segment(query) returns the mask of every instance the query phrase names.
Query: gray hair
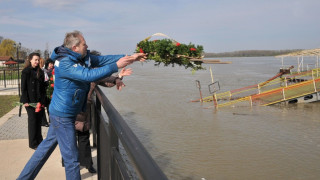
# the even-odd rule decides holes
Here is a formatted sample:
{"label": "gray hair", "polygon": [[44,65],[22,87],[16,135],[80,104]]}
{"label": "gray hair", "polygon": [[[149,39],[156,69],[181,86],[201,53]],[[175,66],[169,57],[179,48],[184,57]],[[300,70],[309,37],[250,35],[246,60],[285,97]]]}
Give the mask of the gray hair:
{"label": "gray hair", "polygon": [[66,34],[63,45],[67,48],[72,49],[72,46],[77,46],[79,45],[81,41],[80,40],[80,35],[83,36],[81,32],[77,30],[72,31],[74,32],[70,32],[66,33]]}

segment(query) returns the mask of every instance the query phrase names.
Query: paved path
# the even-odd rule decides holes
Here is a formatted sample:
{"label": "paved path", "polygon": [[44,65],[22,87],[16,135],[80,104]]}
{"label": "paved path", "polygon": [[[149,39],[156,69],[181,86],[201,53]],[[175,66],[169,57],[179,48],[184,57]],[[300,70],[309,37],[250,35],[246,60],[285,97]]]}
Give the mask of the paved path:
{"label": "paved path", "polygon": [[17,85],[10,85],[6,86],[6,87],[5,89],[3,85],[2,87],[0,84],[0,95],[18,95],[19,93]]}
{"label": "paved path", "polygon": [[[22,170],[25,165],[32,155],[34,151],[28,147],[27,116],[25,108],[22,108],[22,113],[20,118],[18,115],[19,107],[15,107],[15,108],[5,115],[0,118],[0,160],[2,161],[0,164],[0,180],[11,180],[16,179]],[[55,180],[60,180],[65,179],[65,173],[64,169],[61,164],[61,157],[59,148],[57,147],[43,167],[36,178],[40,180],[48,180],[46,179]],[[11,87],[11,88],[7,86],[6,88],[0,86],[0,95],[18,95],[18,91],[17,87]],[[91,180],[96,180],[98,175],[89,173],[86,168],[81,167],[81,175],[82,179]],[[92,153],[95,169],[97,160],[96,157],[96,149],[92,148]],[[46,127],[42,127],[42,133],[45,138],[48,128]]]}

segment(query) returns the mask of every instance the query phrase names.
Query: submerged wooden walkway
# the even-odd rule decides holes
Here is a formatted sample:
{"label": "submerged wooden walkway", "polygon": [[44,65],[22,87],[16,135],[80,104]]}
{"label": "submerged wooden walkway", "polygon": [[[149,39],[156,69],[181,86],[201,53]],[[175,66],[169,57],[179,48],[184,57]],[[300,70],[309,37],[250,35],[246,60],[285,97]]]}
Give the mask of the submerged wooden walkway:
{"label": "submerged wooden walkway", "polygon": [[261,83],[254,85],[241,88],[221,93],[214,94],[202,99],[203,102],[212,102],[215,98],[214,106],[217,108],[221,107],[234,106],[250,106],[257,105],[266,106],[278,103],[302,103],[309,102],[320,101],[320,68],[316,68],[311,70],[285,76],[279,77],[270,81]]}

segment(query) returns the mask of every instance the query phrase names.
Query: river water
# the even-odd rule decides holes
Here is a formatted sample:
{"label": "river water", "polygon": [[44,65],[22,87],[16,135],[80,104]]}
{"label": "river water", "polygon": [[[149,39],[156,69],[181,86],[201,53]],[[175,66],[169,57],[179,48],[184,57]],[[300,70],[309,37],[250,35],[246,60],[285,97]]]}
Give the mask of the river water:
{"label": "river water", "polygon": [[[291,104],[287,106],[281,106],[277,105],[265,107],[259,106],[226,107],[216,110],[208,107],[212,106],[213,102],[203,103],[189,101],[199,98],[199,90],[196,86],[195,80],[200,80],[203,96],[209,96],[208,85],[212,82],[208,67],[212,68],[214,81],[219,81],[221,89],[218,93],[266,81],[278,73],[281,66],[281,59],[272,57],[256,57],[254,58],[221,58],[221,61],[232,61],[232,64],[210,64],[203,65],[208,69],[198,71],[193,74],[190,69],[177,66],[173,67],[154,66],[152,61],[143,63],[136,63],[130,66],[134,71],[132,75],[123,79],[126,86],[122,91],[118,91],[114,88],[102,88],[107,96],[139,138],[169,179],[180,180],[200,180],[204,178],[208,180],[243,180],[271,180],[295,179],[312,180],[320,179],[320,103],[298,104]],[[285,62],[286,67],[292,65],[297,66],[297,59],[291,59]],[[305,59],[305,64],[315,63],[313,59]]]}

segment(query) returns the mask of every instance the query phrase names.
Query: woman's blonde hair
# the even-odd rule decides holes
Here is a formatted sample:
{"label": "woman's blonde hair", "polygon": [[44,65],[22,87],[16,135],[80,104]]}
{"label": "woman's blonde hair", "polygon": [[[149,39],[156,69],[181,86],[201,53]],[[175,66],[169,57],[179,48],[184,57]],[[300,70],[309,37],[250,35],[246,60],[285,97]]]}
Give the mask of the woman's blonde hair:
{"label": "woman's blonde hair", "polygon": [[43,68],[45,64],[45,60],[42,58],[40,58],[39,63],[40,68]]}

